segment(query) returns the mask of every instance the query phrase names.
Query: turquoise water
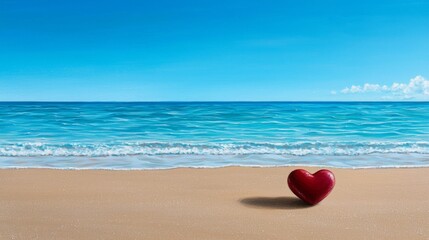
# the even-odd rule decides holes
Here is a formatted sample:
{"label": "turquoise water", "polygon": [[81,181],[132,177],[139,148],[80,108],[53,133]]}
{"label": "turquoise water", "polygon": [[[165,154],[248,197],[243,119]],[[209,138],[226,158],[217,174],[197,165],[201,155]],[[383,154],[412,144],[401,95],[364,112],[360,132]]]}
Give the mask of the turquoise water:
{"label": "turquoise water", "polygon": [[262,102],[240,103],[23,103],[4,103],[0,104],[0,168],[23,167],[83,168],[132,169],[188,167],[213,167],[235,165],[257,166],[302,165],[356,168],[367,167],[394,167],[429,166],[429,103],[408,102],[404,103],[278,103]]}

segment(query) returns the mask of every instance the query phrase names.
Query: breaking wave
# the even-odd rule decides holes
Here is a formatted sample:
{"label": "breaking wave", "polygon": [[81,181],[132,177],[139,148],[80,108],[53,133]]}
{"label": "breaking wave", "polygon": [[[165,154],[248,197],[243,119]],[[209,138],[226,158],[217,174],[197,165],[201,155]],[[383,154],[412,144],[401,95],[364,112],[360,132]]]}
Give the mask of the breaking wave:
{"label": "breaking wave", "polygon": [[55,144],[36,142],[29,142],[25,143],[0,144],[0,157],[39,157],[44,156],[65,157],[69,156],[82,157],[134,156],[137,155],[256,155],[261,154],[280,155],[303,156],[309,155],[346,156],[366,155],[380,153],[393,153],[404,154],[408,153],[419,154],[429,154],[429,142],[306,142],[284,143],[252,143],[248,142],[240,143],[173,143],[151,142],[130,142],[116,143],[94,144],[71,143],[67,144]]}

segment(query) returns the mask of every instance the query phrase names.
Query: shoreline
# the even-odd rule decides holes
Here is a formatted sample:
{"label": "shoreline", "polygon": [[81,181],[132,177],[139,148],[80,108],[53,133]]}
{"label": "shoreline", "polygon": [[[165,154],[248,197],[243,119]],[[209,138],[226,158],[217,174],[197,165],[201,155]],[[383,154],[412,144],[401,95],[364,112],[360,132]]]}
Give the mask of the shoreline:
{"label": "shoreline", "polygon": [[414,153],[402,154],[390,153],[392,154],[374,154],[354,156],[307,155],[303,156],[266,154],[256,155],[178,155],[146,155],[124,156],[94,157],[83,156],[77,157],[70,156],[62,157],[57,156],[21,157],[17,156],[11,157],[0,157],[0,169],[19,168],[42,168],[46,167],[54,169],[95,169],[130,170],[163,169],[190,168],[195,168],[238,167],[300,167],[298,166],[349,169],[390,168],[429,167],[429,154]]}
{"label": "shoreline", "polygon": [[352,169],[330,168],[335,174],[337,182],[333,192],[318,205],[310,207],[302,203],[287,187],[287,176],[293,169],[303,168],[313,172],[321,168],[299,167],[232,167],[210,168],[178,168],[174,169],[129,171],[117,170],[81,170],[77,171],[50,169],[0,169],[0,238],[5,239],[209,239],[416,239],[429,239],[429,168]]}
{"label": "shoreline", "polygon": [[12,167],[0,167],[0,171],[9,170],[48,170],[71,171],[136,171],[164,171],[175,170],[212,169],[239,168],[263,168],[286,168],[295,169],[299,168],[306,169],[324,169],[347,170],[357,170],[398,169],[429,169],[429,165],[411,165],[397,166],[363,167],[338,167],[330,166],[308,165],[227,165],[225,166],[182,166],[167,168],[87,168],[69,167],[65,168],[59,167],[33,167],[35,166],[27,167],[14,166]]}

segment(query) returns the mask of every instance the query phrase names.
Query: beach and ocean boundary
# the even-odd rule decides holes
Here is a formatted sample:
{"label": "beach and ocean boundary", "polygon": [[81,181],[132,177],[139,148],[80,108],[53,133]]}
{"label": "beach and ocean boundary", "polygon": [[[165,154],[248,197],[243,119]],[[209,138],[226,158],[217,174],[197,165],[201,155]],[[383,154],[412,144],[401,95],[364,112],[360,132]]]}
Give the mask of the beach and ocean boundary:
{"label": "beach and ocean boundary", "polygon": [[[333,192],[318,205],[311,207],[302,202],[288,189],[286,181],[288,174],[297,167],[254,168],[249,167],[225,167],[209,169],[180,168],[165,170],[118,171],[98,170],[18,169],[0,169],[0,238],[5,239],[429,239],[429,179],[428,168],[370,169],[344,169],[330,168],[336,176],[337,182]],[[311,172],[320,169],[304,167]]]}

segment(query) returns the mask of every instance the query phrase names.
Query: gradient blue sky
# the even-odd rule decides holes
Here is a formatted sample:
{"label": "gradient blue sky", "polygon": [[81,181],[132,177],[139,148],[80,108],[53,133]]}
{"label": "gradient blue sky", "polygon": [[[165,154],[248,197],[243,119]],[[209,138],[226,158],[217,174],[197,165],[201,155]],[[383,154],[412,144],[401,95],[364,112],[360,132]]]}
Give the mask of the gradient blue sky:
{"label": "gradient blue sky", "polygon": [[[128,0],[112,1],[45,1],[0,0],[0,101],[28,100],[37,101],[208,101],[266,100],[279,101],[379,100],[425,99],[424,89],[414,89],[417,95],[406,96],[398,91],[405,91],[411,78],[421,74],[419,82],[422,88],[428,84],[429,70],[429,1],[422,0],[342,1],[188,1],[132,1]],[[394,90],[393,82],[406,84],[399,90]],[[379,84],[374,88],[364,88],[364,83]],[[359,85],[361,90],[350,91],[352,85]],[[382,85],[388,86],[383,90]]]}

